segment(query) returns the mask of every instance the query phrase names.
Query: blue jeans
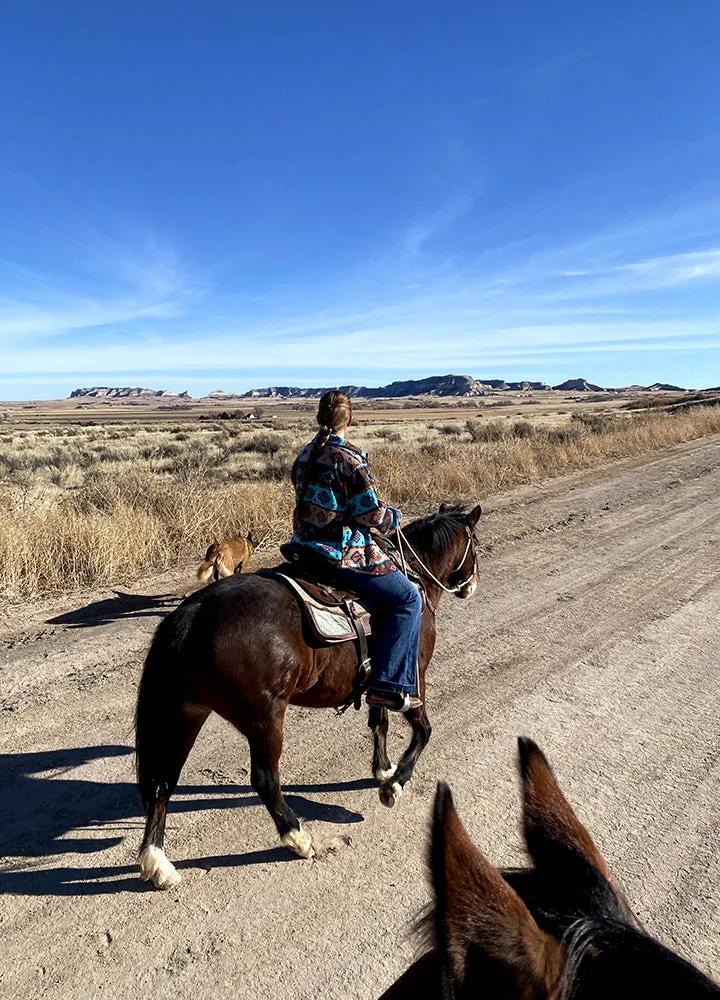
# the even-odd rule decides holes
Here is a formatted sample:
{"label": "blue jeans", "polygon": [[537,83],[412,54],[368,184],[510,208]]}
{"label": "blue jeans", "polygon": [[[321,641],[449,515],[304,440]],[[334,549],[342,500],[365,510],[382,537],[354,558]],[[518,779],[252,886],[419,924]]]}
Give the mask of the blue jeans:
{"label": "blue jeans", "polygon": [[370,612],[375,640],[372,661],[372,687],[389,691],[414,694],[417,689],[417,665],[422,609],[422,600],[416,588],[400,570],[384,575],[370,575],[350,569],[341,568],[334,571],[333,581],[357,595]]}

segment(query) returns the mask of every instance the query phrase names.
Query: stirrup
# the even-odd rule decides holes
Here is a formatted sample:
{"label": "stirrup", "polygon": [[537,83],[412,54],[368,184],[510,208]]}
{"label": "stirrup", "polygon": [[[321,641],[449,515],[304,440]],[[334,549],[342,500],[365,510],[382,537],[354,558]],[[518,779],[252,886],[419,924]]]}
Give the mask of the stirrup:
{"label": "stirrup", "polygon": [[372,688],[368,690],[366,697],[366,702],[369,706],[384,708],[390,711],[405,713],[414,709],[421,707],[423,703],[418,695],[411,695],[407,693],[380,690]]}

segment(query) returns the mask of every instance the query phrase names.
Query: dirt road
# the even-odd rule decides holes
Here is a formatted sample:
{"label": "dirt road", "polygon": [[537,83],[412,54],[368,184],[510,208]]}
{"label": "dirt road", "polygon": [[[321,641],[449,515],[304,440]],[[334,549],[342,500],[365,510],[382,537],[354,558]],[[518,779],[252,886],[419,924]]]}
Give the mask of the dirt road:
{"label": "dirt road", "polygon": [[[431,671],[428,704],[434,736],[398,808],[386,810],[368,779],[371,748],[363,716],[296,709],[290,712],[281,774],[294,806],[315,833],[338,840],[337,850],[319,861],[302,862],[277,846],[274,827],[248,784],[248,754],[244,740],[216,718],[204,730],[184,772],[169,820],[168,852],[183,874],[182,884],[167,894],[149,890],[135,875],[141,826],[132,778],[131,715],[139,670],[152,631],[169,602],[145,597],[186,587],[189,574],[172,573],[125,598],[105,593],[81,601],[8,608],[0,616],[0,696],[3,700],[0,903],[0,993],[15,998],[331,998],[374,998],[407,966],[414,952],[407,925],[427,899],[422,861],[430,806],[437,778],[450,780],[462,816],[477,841],[496,864],[521,862],[513,755],[516,734],[530,734],[545,748],[568,795],[593,833],[648,929],[720,978],[720,798],[720,440],[716,439],[521,490],[489,500],[481,528],[487,545],[479,595],[466,603],[446,597],[439,616],[440,643]],[[398,720],[390,732],[394,756],[407,736]]]}

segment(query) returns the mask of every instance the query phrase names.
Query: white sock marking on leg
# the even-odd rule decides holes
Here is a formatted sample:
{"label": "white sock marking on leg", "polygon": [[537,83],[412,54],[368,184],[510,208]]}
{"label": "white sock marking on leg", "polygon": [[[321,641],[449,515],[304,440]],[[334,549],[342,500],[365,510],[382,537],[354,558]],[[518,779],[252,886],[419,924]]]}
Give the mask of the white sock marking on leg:
{"label": "white sock marking on leg", "polygon": [[154,846],[148,846],[142,852],[140,858],[140,871],[142,880],[151,880],[157,889],[169,889],[180,883],[181,877],[174,865],[170,862],[165,853],[161,848]]}
{"label": "white sock marking on leg", "polygon": [[301,828],[298,830],[291,830],[282,836],[281,843],[299,856],[307,859],[314,856],[314,851],[311,834]]}

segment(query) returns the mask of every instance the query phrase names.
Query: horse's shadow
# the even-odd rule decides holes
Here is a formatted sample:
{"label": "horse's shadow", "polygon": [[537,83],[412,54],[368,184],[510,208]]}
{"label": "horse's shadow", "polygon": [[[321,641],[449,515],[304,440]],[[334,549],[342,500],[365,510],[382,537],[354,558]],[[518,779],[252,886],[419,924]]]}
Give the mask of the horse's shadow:
{"label": "horse's shadow", "polygon": [[181,600],[182,594],[143,595],[127,593],[115,590],[115,597],[93,602],[47,620],[45,624],[56,625],[64,625],[74,628],[94,627],[129,618],[152,617],[164,617]]}
{"label": "horse's shadow", "polygon": [[[128,781],[105,782],[63,776],[69,771],[100,758],[125,756],[133,751],[128,746],[103,745],[83,748],[0,756],[0,787],[4,788],[0,806],[0,856],[15,859],[0,872],[0,893],[32,895],[89,895],[142,890],[135,865],[107,866],[95,864],[73,867],[43,867],[43,858],[72,853],[93,855],[120,844],[129,830],[139,841],[143,826],[136,786]],[[250,785],[180,785],[171,804],[171,814],[262,805]],[[309,792],[341,792],[373,787],[370,779],[335,783],[285,786],[291,807],[304,819],[336,824],[360,823],[364,816],[337,804],[318,802],[298,793]],[[199,858],[176,862],[178,868],[240,867],[258,863],[286,863],[295,859],[283,847],[237,855]],[[96,835],[105,830],[108,836]]]}

